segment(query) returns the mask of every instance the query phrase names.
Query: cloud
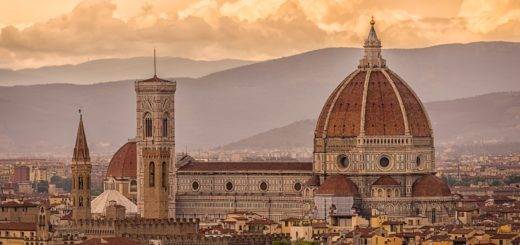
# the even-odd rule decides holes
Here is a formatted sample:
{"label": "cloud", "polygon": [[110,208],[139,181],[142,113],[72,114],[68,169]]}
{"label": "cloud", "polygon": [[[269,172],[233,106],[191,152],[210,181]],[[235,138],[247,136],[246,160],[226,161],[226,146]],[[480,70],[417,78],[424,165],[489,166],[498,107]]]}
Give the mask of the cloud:
{"label": "cloud", "polygon": [[350,46],[359,47],[368,30],[368,20],[373,14],[376,18],[378,31],[385,47],[419,47],[444,43],[489,40],[500,40],[519,41],[520,1],[510,0],[452,0],[442,2],[429,0],[416,4],[412,1],[398,1],[330,0],[202,0],[156,1],[152,2],[134,1],[85,0],[76,5],[72,10],[53,18],[28,24],[14,23],[7,23],[0,31],[0,67],[23,67],[86,61],[87,59],[149,55],[154,46],[162,56],[177,56],[200,59],[220,59],[224,58],[263,59],[289,55],[304,51],[332,46]]}

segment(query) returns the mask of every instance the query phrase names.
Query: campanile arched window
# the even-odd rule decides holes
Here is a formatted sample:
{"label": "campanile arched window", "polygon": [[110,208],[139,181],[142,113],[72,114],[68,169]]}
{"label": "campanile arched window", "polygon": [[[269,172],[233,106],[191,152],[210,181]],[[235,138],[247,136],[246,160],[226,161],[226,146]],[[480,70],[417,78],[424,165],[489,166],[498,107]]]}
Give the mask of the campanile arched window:
{"label": "campanile arched window", "polygon": [[154,187],[155,185],[155,166],[154,162],[150,162],[149,167],[149,187]]}
{"label": "campanile arched window", "polygon": [[162,137],[168,137],[168,114],[166,114],[163,116],[162,123]]}
{"label": "campanile arched window", "polygon": [[148,138],[152,137],[153,130],[152,119],[152,118],[150,113],[146,113],[144,119],[144,129],[145,137]]}
{"label": "campanile arched window", "polygon": [[168,172],[167,163],[165,162],[162,163],[162,167],[161,171],[162,175],[161,181],[162,179],[162,187],[165,189],[169,188],[168,187],[168,183],[169,181],[168,176]]}
{"label": "campanile arched window", "polygon": [[83,177],[80,176],[78,179],[78,189],[81,189],[79,190],[83,189]]}

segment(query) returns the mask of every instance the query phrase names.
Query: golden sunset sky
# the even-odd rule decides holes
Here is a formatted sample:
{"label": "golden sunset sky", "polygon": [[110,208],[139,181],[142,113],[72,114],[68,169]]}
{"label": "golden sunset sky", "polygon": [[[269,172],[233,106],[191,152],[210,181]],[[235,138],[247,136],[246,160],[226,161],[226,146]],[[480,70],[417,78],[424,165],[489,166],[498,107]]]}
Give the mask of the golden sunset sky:
{"label": "golden sunset sky", "polygon": [[83,62],[94,59],[116,57],[150,56],[155,46],[161,56],[172,56],[210,60],[229,58],[259,60],[284,56],[326,47],[359,47],[368,31],[370,17],[374,15],[377,30],[385,48],[416,48],[448,43],[465,43],[479,41],[520,41],[520,0],[296,0],[71,0],[0,0],[0,68],[20,68]]}

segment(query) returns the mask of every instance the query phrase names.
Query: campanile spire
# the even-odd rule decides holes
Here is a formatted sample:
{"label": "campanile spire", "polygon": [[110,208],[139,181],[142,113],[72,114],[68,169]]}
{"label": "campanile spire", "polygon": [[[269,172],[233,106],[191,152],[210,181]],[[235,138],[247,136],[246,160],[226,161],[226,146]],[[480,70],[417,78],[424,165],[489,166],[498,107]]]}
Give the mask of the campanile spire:
{"label": "campanile spire", "polygon": [[375,21],[372,16],[370,23],[371,26],[367,37],[364,42],[364,57],[360,61],[359,68],[382,68],[386,67],[386,60],[382,58],[381,53],[381,42],[378,37],[375,28]]}
{"label": "campanile spire", "polygon": [[90,161],[89,151],[87,143],[86,138],[83,122],[81,109],[79,110],[80,118],[77,133],[75,147],[74,146],[73,160],[76,161],[83,161],[87,162]]}

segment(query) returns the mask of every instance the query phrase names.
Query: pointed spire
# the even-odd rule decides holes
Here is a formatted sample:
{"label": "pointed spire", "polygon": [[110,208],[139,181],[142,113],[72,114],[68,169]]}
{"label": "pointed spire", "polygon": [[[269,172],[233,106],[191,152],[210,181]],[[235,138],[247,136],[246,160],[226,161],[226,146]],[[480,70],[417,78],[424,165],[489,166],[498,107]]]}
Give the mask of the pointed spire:
{"label": "pointed spire", "polygon": [[84,162],[90,161],[89,151],[86,139],[83,122],[81,108],[79,111],[80,117],[80,119],[76,138],[76,142],[73,155],[73,161],[86,161]]}
{"label": "pointed spire", "polygon": [[157,70],[156,55],[156,50],[154,47],[154,77],[157,77]]}
{"label": "pointed spire", "polygon": [[382,58],[381,53],[381,42],[378,37],[375,28],[375,21],[373,15],[370,22],[371,27],[368,36],[364,42],[364,57],[360,61],[359,68],[381,68],[386,67],[386,61]]}

